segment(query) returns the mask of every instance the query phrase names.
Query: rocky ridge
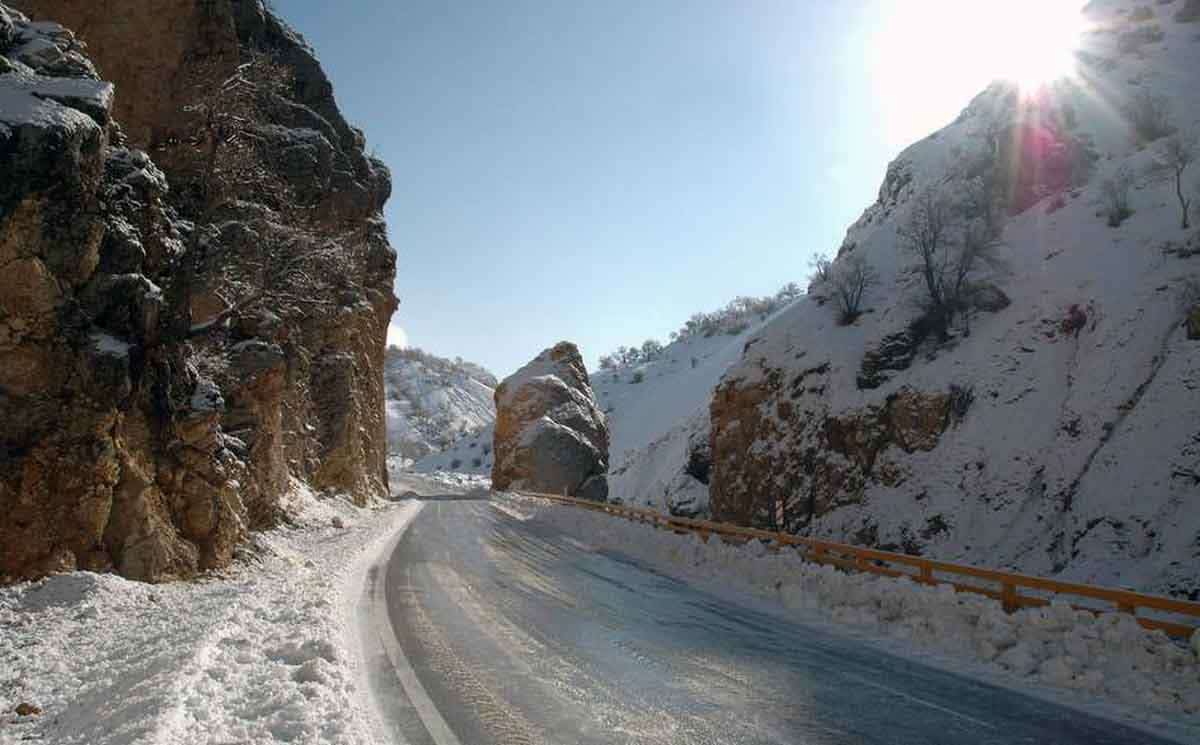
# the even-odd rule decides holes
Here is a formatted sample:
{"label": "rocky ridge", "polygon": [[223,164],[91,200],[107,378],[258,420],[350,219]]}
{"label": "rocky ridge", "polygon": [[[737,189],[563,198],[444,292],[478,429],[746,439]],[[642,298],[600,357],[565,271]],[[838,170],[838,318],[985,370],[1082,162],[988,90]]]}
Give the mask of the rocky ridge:
{"label": "rocky ridge", "polygon": [[0,262],[6,269],[0,283],[0,456],[0,578],[26,578],[76,567],[157,581],[227,565],[247,531],[272,525],[280,515],[279,499],[294,477],[365,500],[386,490],[382,368],[395,259],[379,212],[391,189],[387,169],[364,155],[363,138],[338,113],[328,81],[308,47],[258,1],[95,4],[70,0],[30,1],[0,8]]}

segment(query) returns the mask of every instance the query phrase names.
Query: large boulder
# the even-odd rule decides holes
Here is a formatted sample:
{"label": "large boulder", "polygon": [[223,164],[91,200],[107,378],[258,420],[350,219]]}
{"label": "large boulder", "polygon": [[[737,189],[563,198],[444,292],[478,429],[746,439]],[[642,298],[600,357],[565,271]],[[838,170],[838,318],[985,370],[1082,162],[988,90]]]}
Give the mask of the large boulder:
{"label": "large boulder", "polygon": [[495,394],[497,416],[494,440],[495,460],[492,472],[493,487],[498,490],[517,489],[574,496],[604,502],[608,494],[607,476],[609,437],[605,417],[597,403],[582,359],[576,346],[568,342],[562,342],[546,351],[501,383]]}

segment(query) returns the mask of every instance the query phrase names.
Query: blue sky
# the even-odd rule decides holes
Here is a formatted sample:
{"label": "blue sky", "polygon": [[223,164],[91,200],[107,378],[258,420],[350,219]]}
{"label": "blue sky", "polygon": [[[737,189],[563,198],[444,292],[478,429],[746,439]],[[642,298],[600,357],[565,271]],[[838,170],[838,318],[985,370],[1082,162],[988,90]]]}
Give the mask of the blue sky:
{"label": "blue sky", "polygon": [[[505,375],[560,338],[579,343],[590,363],[619,345],[667,335],[695,311],[714,309],[737,295],[768,295],[787,281],[803,281],[813,252],[835,252],[849,223],[873,200],[887,163],[903,146],[952,119],[986,81],[939,55],[910,53],[954,30],[921,23],[924,39],[909,38],[914,0],[810,1],[739,0],[547,1],[455,2],[451,0],[275,0],[280,13],[308,37],[333,80],[341,107],[394,172],[394,194],[386,213],[399,260],[396,290],[402,304],[395,320],[413,345],[444,356],[463,356]],[[930,0],[932,13],[953,0]]]}

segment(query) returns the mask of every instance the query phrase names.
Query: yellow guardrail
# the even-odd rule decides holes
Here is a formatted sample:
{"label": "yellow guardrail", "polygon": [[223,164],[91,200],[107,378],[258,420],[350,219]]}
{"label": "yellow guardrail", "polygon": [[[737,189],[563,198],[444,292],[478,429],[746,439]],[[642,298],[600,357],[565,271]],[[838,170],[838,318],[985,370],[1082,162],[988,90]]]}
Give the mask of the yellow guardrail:
{"label": "yellow guardrail", "polygon": [[[1051,604],[1048,598],[1018,593],[1021,588],[1059,596],[1085,598],[1109,604],[1116,608],[1074,605],[1079,609],[1097,613],[1109,610],[1132,614],[1140,625],[1149,629],[1160,629],[1174,637],[1190,637],[1199,624],[1138,616],[1139,609],[1200,619],[1200,603],[1161,596],[983,568],[728,524],[673,516],[646,509],[533,492],[521,491],[522,495],[539,498],[607,514],[677,532],[699,534],[706,542],[713,534],[730,543],[743,543],[757,539],[777,549],[787,546],[799,549],[807,560],[844,569],[893,577],[906,577],[915,582],[932,585],[947,584],[959,591],[984,595],[999,600],[1006,611],[1010,613],[1024,607],[1039,607]],[[961,582],[957,578],[992,581],[993,587]]]}

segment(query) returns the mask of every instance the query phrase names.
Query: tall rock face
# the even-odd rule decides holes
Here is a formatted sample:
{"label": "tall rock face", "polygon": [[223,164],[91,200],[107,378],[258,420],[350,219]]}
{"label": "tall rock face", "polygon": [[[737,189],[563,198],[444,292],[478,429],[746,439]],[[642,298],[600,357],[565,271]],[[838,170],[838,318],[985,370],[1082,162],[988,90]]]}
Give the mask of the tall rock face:
{"label": "tall rock face", "polygon": [[577,348],[569,342],[561,342],[543,353],[500,384],[495,395],[497,417],[494,438],[495,459],[492,471],[492,487],[498,490],[517,489],[573,496],[600,501],[606,500],[608,493],[607,478],[609,438],[605,417],[597,404],[583,360]]}
{"label": "tall rock face", "polygon": [[[339,116],[328,81],[304,43],[256,2],[97,3],[30,0],[0,9],[0,265],[0,512],[0,579],[27,578],[80,567],[151,580],[183,577],[227,564],[247,531],[272,525],[291,476],[365,500],[387,489],[382,367],[395,261],[380,214],[391,187],[386,167],[364,156],[362,136]],[[78,27],[78,37],[52,20]]]}

